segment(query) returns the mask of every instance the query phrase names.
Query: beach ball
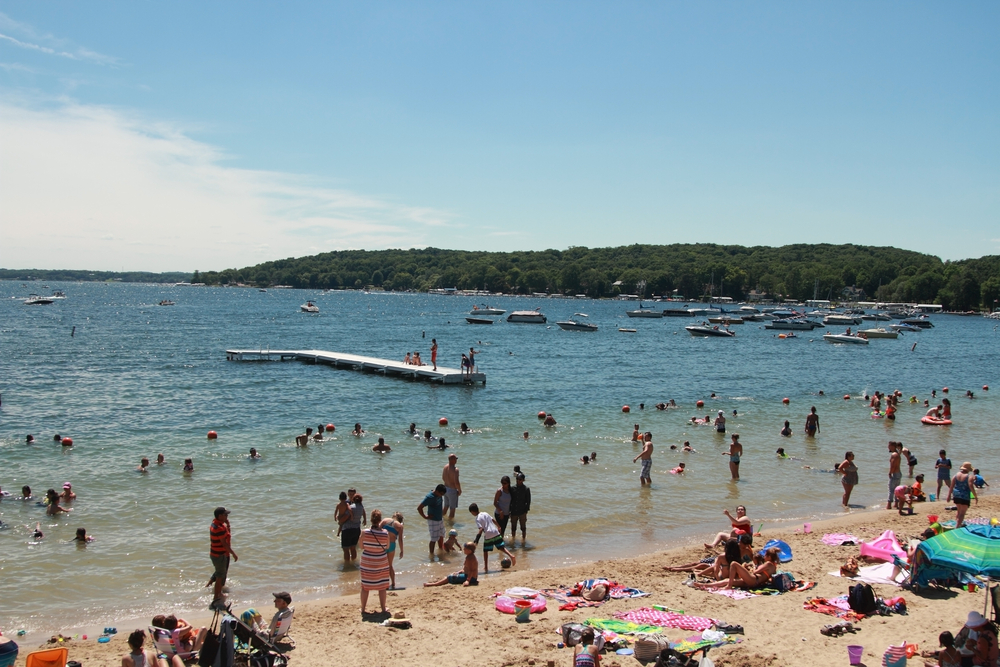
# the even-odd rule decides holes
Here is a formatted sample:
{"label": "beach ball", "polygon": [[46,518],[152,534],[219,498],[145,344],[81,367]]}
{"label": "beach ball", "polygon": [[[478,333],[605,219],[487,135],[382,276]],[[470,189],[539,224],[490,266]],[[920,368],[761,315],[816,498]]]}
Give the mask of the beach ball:
{"label": "beach ball", "polygon": [[335,430],[335,425],[331,423],[328,423],[324,429],[328,432],[334,432]]}
{"label": "beach ball", "polygon": [[630,408],[628,405],[624,405],[622,408],[622,412],[624,413],[628,413],[630,412]]}
{"label": "beach ball", "polygon": [[509,558],[505,557],[504,557],[500,560],[500,564],[503,569],[507,569],[511,567],[512,563],[512,562]]}
{"label": "beach ball", "polygon": [[782,399],[782,403],[786,405],[787,405],[790,403],[790,399],[786,397]]}
{"label": "beach ball", "polygon": [[448,424],[448,419],[444,417],[441,417],[438,421],[439,425],[442,426],[447,426]]}
{"label": "beach ball", "polygon": [[699,400],[697,401],[696,402],[696,407],[700,408],[704,407],[704,402],[703,400]]}
{"label": "beach ball", "polygon": [[546,417],[546,413],[544,411],[540,411],[537,416],[539,419],[543,419]]}
{"label": "beach ball", "polygon": [[207,432],[207,437],[209,440],[213,440],[218,438],[218,434],[215,430],[211,430]]}

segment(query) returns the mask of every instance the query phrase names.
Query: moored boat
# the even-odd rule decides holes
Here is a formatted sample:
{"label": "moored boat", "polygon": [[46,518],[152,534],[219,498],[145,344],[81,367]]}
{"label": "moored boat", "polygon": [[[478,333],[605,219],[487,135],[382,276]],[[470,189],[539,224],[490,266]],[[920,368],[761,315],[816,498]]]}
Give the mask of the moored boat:
{"label": "moored boat", "polygon": [[465,319],[469,324],[490,325],[494,323],[494,320],[483,318],[467,316]]}
{"label": "moored boat", "polygon": [[23,301],[24,305],[50,305],[54,302],[52,298],[41,296],[35,295],[31,295]]}
{"label": "moored boat", "polygon": [[721,316],[709,317],[708,321],[713,324],[722,324],[727,326],[732,325],[740,325],[744,323],[744,320],[740,317],[732,317],[725,315]]}
{"label": "moored boat", "polygon": [[875,338],[897,339],[899,335],[897,331],[890,331],[883,328],[871,328],[869,329],[862,329],[858,331],[858,334],[870,339]]}
{"label": "moored boat", "polygon": [[571,331],[580,331],[593,332],[598,330],[598,326],[587,322],[578,320],[573,318],[580,317],[584,318],[589,317],[583,313],[575,313],[573,317],[567,321],[557,322],[557,324],[561,329]]}
{"label": "moored boat", "polygon": [[823,319],[823,323],[827,325],[853,325],[860,324],[860,319],[850,315],[838,314],[837,313],[826,315]]}
{"label": "moored boat", "polygon": [[513,323],[525,323],[544,324],[548,321],[546,317],[536,309],[532,311],[514,311],[507,317],[507,321]]}
{"label": "moored boat", "polygon": [[313,313],[319,313],[319,308],[311,301],[307,301],[306,303],[301,305],[300,308],[302,312]]}
{"label": "moored boat", "polygon": [[856,335],[846,334],[827,334],[823,335],[823,338],[826,342],[836,344],[847,344],[868,345],[869,343],[868,339]]}
{"label": "moored boat", "polygon": [[469,313],[470,315],[479,316],[489,315],[494,316],[506,314],[506,310],[485,306],[481,307],[474,305],[472,310]]}
{"label": "moored boat", "polygon": [[910,318],[904,319],[900,323],[920,328],[922,329],[933,328],[934,324],[930,320],[925,317],[914,317]]}
{"label": "moored boat", "polygon": [[710,326],[705,323],[700,325],[691,325],[684,327],[692,336],[699,337],[735,337],[735,333],[726,329],[721,329],[717,326]]}

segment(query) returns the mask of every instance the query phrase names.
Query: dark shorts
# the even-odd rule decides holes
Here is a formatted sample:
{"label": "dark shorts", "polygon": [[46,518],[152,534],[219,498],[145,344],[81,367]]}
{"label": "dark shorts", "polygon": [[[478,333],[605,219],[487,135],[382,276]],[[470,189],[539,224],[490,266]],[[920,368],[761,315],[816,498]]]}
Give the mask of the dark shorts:
{"label": "dark shorts", "polygon": [[965,499],[953,498],[953,502],[957,505],[971,506],[970,505],[970,499]]}
{"label": "dark shorts", "polygon": [[229,556],[225,555],[217,556],[213,555],[210,556],[214,569],[214,576],[216,581],[221,581],[221,585],[225,585],[227,577],[228,569],[230,560]]}
{"label": "dark shorts", "polygon": [[343,528],[341,534],[341,544],[342,548],[347,548],[356,547],[360,539],[361,532],[360,528]]}
{"label": "dark shorts", "polygon": [[[448,575],[448,583],[455,585],[461,585],[465,582],[467,578],[465,572],[453,574]],[[470,586],[478,585],[478,580],[474,578],[468,581]]]}
{"label": "dark shorts", "polygon": [[488,552],[497,549],[503,549],[505,545],[502,534],[484,540],[483,552]]}

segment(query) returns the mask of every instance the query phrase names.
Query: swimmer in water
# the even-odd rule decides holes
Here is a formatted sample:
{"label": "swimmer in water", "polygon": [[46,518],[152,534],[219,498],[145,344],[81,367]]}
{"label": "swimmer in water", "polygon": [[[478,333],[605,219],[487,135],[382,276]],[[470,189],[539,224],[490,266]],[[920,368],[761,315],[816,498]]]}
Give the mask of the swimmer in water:
{"label": "swimmer in water", "polygon": [[792,433],[792,429],[790,427],[790,422],[787,420],[785,420],[784,425],[779,434],[784,437],[791,437]]}
{"label": "swimmer in water", "polygon": [[378,437],[378,444],[372,448],[372,451],[382,453],[391,451],[391,449],[385,442],[383,437]]}
{"label": "swimmer in water", "polygon": [[87,535],[85,528],[81,527],[76,530],[76,535],[73,541],[85,544],[94,541],[94,537]]}
{"label": "swimmer in water", "polygon": [[137,472],[144,473],[148,473],[149,462],[148,458],[142,457],[140,464],[136,469]]}
{"label": "swimmer in water", "polygon": [[554,417],[551,413],[548,413],[545,418],[543,422],[544,426],[549,427],[554,427],[557,423]]}
{"label": "swimmer in water", "polygon": [[76,499],[76,494],[72,490],[72,484],[69,482],[65,482],[63,485],[63,490],[60,495],[60,499],[65,502],[70,502]]}
{"label": "swimmer in water", "polygon": [[461,434],[466,434],[471,432],[471,430],[465,422],[462,422],[459,430]]}
{"label": "swimmer in water", "polygon": [[34,444],[35,440],[33,435],[29,434],[26,437],[26,444]]}
{"label": "swimmer in water", "polygon": [[362,428],[360,423],[356,423],[352,432],[352,435],[359,437],[363,436],[365,432]]}
{"label": "swimmer in water", "polygon": [[596,452],[592,452],[590,456],[590,460],[592,464],[593,463],[596,462],[597,454]]}
{"label": "swimmer in water", "polygon": [[784,448],[778,448],[776,452],[776,453],[779,458],[789,458],[785,453]]}
{"label": "swimmer in water", "polygon": [[439,437],[437,446],[428,446],[429,449],[438,449],[443,450],[449,447],[445,442],[445,437]]}
{"label": "swimmer in water", "polygon": [[165,464],[165,459],[163,454],[162,453],[158,453],[156,463],[157,465],[161,465]]}
{"label": "swimmer in water", "polygon": [[40,522],[38,522],[32,534],[32,538],[36,540],[40,540],[44,538],[44,535],[40,527]]}
{"label": "swimmer in water", "polygon": [[696,450],[692,448],[689,441],[685,441],[683,444],[683,451],[688,452],[695,452]]}
{"label": "swimmer in water", "polygon": [[416,424],[415,423],[411,423],[408,430],[408,434],[414,437],[419,437],[419,435],[416,428]]}
{"label": "swimmer in water", "polygon": [[680,462],[677,467],[670,470],[671,474],[681,474],[685,472],[685,468],[686,464],[684,462]]}
{"label": "swimmer in water", "polygon": [[734,417],[738,416],[738,412],[737,409],[733,409],[732,414]]}
{"label": "swimmer in water", "polygon": [[251,460],[258,460],[262,458],[255,448],[251,447],[249,451],[249,456],[247,457]]}
{"label": "swimmer in water", "polygon": [[324,426],[321,423],[317,428],[317,432],[313,436],[313,440],[318,441],[322,441],[323,439]]}
{"label": "swimmer in water", "polygon": [[425,442],[431,442],[433,439],[432,435],[430,430],[425,430],[424,433],[423,438]]}
{"label": "swimmer in water", "polygon": [[20,499],[25,501],[33,499],[31,487],[26,485],[22,487],[22,495]]}
{"label": "swimmer in water", "polygon": [[587,466],[590,462],[588,455],[584,455],[581,459],[582,464]]}
{"label": "swimmer in water", "polygon": [[301,447],[306,446],[311,438],[312,432],[312,427],[307,427],[305,433],[300,435],[295,438],[296,445]]}
{"label": "swimmer in water", "polygon": [[632,442],[637,442],[640,440],[639,425],[635,423],[633,433],[631,439]]}
{"label": "swimmer in water", "polygon": [[182,471],[186,473],[189,472],[193,472],[194,470],[193,462],[191,458],[185,458],[183,467]]}
{"label": "swimmer in water", "polygon": [[56,442],[61,442],[62,438],[60,434],[55,434],[53,437],[53,441]]}
{"label": "swimmer in water", "polygon": [[524,431],[523,434],[523,440],[528,440],[529,438],[529,433],[528,431]]}

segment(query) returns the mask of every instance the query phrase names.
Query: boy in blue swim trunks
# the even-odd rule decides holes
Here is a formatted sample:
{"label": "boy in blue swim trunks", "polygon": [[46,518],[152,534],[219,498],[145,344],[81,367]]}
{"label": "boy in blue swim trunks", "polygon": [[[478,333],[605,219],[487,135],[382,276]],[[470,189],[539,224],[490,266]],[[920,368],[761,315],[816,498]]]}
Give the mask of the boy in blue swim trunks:
{"label": "boy in blue swim trunks", "polygon": [[463,548],[466,556],[463,570],[449,575],[443,579],[433,582],[423,583],[424,587],[442,586],[447,584],[467,586],[474,586],[478,585],[478,560],[475,554],[476,545],[475,542],[466,542]]}

